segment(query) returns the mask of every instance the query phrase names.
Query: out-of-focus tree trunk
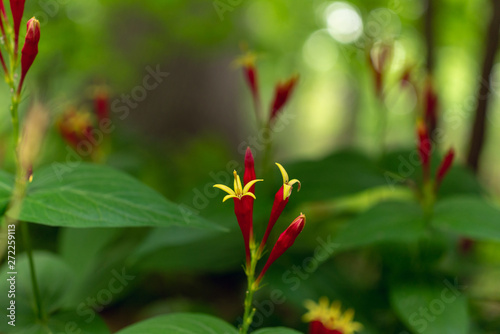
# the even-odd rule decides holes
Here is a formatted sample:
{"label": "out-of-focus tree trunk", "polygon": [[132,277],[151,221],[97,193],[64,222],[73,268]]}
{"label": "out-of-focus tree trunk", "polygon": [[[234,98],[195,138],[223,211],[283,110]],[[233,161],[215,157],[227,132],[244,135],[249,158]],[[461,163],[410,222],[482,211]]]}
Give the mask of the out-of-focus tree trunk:
{"label": "out-of-focus tree trunk", "polygon": [[492,7],[493,11],[492,16],[486,37],[484,57],[481,78],[479,85],[475,117],[470,140],[470,146],[467,159],[467,164],[476,174],[479,169],[480,158],[486,135],[486,128],[487,112],[490,94],[490,77],[498,47],[500,24],[500,0],[492,0]]}

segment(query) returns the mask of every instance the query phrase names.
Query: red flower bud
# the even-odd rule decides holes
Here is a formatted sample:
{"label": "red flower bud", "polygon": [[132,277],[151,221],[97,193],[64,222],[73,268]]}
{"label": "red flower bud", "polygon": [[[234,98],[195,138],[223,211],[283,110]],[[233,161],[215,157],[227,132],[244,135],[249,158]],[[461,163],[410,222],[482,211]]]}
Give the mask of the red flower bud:
{"label": "red flower bud", "polygon": [[20,93],[25,78],[28,71],[32,65],[38,53],[38,46],[40,38],[40,22],[33,17],[28,21],[27,26],[27,32],[24,45],[22,50],[21,63],[21,78],[18,89],[18,94]]}
{"label": "red flower bud", "polygon": [[454,155],[455,155],[454,151],[451,147],[445,156],[436,174],[436,186],[438,187],[441,183],[445,175],[446,175],[450,168],[454,159]]}
{"label": "red flower bud", "polygon": [[[244,164],[245,164],[245,168],[243,180],[244,182],[242,183],[246,184],[253,180],[257,179],[256,178],[254,158],[251,151],[250,147],[247,147]],[[250,188],[250,192],[251,192],[255,194],[255,185],[254,185]]]}
{"label": "red flower bud", "polygon": [[257,73],[257,69],[256,69],[254,64],[252,63],[247,63],[243,68],[244,75],[248,85],[251,91],[254,101],[259,101],[259,95]]}
{"label": "red flower bud", "polygon": [[424,91],[424,107],[425,121],[430,132],[433,133],[436,128],[437,124],[438,97],[433,87],[430,77],[426,81]]}
{"label": "red flower bud", "polygon": [[419,153],[423,168],[423,176],[424,180],[428,180],[430,175],[430,158],[432,147],[432,143],[429,136],[426,125],[423,121],[419,120],[417,125],[418,137],[419,137],[418,148]]}
{"label": "red flower bud", "polygon": [[298,80],[298,76],[294,74],[291,78],[284,82],[277,84],[275,88],[275,94],[273,103],[271,109],[270,118],[270,122],[273,122],[276,118],[289,99],[294,88]]}
{"label": "red flower bud", "polygon": [[97,117],[99,121],[105,119],[109,118],[109,98],[108,91],[104,88],[99,88],[95,95],[94,100],[94,106]]}
{"label": "red flower bud", "polygon": [[19,37],[20,27],[24,11],[25,4],[25,0],[10,0],[10,5],[13,18],[14,26],[14,36],[15,46],[14,50],[15,58],[17,59]]}
{"label": "red flower bud", "polygon": [[270,266],[288,249],[293,245],[295,241],[298,236],[302,231],[305,225],[306,221],[306,216],[302,214],[297,217],[285,231],[281,234],[273,248],[265,265],[255,283],[258,285],[261,280]]}
{"label": "red flower bud", "polygon": [[278,219],[282,213],[287,204],[289,200],[289,195],[284,199],[283,193],[284,187],[282,186],[278,191],[275,196],[275,197],[269,221],[263,238],[261,243],[260,250],[262,251],[273,228]]}

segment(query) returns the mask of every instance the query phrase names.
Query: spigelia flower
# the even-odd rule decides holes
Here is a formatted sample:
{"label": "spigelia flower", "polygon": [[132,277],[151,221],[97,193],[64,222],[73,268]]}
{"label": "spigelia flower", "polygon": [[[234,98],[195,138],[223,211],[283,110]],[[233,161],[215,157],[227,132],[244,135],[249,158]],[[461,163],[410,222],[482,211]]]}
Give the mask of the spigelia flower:
{"label": "spigelia flower", "polygon": [[275,92],[274,99],[271,106],[270,119],[269,118],[270,123],[274,122],[274,121],[284,107],[288,101],[298,80],[298,75],[295,75],[283,82],[279,82],[275,87]]}
{"label": "spigelia flower", "polygon": [[24,45],[22,50],[21,63],[21,77],[18,89],[18,94],[20,94],[24,80],[28,71],[32,65],[35,59],[38,54],[38,45],[40,38],[40,22],[33,17],[28,21],[27,26],[27,32]]}
{"label": "spigelia flower", "polygon": [[19,40],[20,27],[24,11],[25,5],[25,0],[10,0],[10,5],[13,19],[14,27],[14,51],[15,59],[17,59]]}
{"label": "spigelia flower", "polygon": [[93,128],[93,122],[91,114],[87,112],[81,112],[74,109],[68,109],[61,117],[57,123],[58,128],[61,135],[66,142],[75,149],[77,149],[79,144],[84,141],[88,141],[91,135]]}
{"label": "spigelia flower", "polygon": [[261,179],[255,179],[248,182],[242,187],[240,178],[236,171],[233,172],[234,178],[234,190],[225,185],[219,184],[213,186],[224,191],[228,194],[223,198],[223,202],[231,198],[234,198],[234,211],[243,236],[246,254],[247,266],[250,264],[251,257],[250,248],[250,244],[253,243],[253,205],[242,199],[247,196],[253,199],[257,199],[251,189],[257,182],[264,181]]}
{"label": "spigelia flower", "polygon": [[292,188],[294,184],[298,184],[298,190],[300,190],[300,181],[296,179],[290,180],[288,174],[282,165],[278,163],[276,163],[282,175],[283,180],[283,184],[281,188],[277,191],[273,204],[269,221],[260,247],[260,251],[262,252],[264,247],[271,232],[275,224],[282,213],[288,202],[292,192]]}
{"label": "spigelia flower", "polygon": [[255,283],[257,287],[268,269],[278,258],[282,256],[284,252],[292,246],[298,236],[302,231],[305,225],[306,221],[306,217],[301,213],[291,224],[279,237],[270,254],[266,263],[257,279]]}
{"label": "spigelia flower", "polygon": [[422,165],[423,171],[423,175],[424,181],[428,181],[430,176],[430,161],[432,148],[432,144],[427,128],[426,124],[420,119],[417,124],[418,144],[418,150]]}
{"label": "spigelia flower", "polygon": [[258,121],[261,121],[261,105],[259,88],[258,81],[258,73],[257,69],[255,65],[257,56],[254,52],[246,51],[244,55],[238,58],[235,63],[242,68],[245,81],[249,88],[252,95],[252,98],[256,115]]}
{"label": "spigelia flower", "polygon": [[313,301],[309,300],[304,303],[308,311],[303,317],[304,321],[309,323],[309,334],[352,334],[362,329],[363,326],[359,323],[353,321],[354,315],[354,311],[350,308],[342,314],[340,302],[336,301],[330,304],[327,297],[321,297],[318,304]]}
{"label": "spigelia flower", "polygon": [[420,119],[417,125],[418,141],[418,149],[423,171],[423,183],[421,188],[418,193],[421,204],[424,209],[427,213],[431,213],[434,205],[437,192],[445,176],[448,172],[453,162],[455,153],[453,149],[449,149],[437,170],[434,179],[432,179],[430,174],[431,162],[432,144],[426,124]]}
{"label": "spigelia flower", "polygon": [[374,77],[375,91],[377,97],[382,98],[383,96],[383,89],[385,77],[385,73],[388,66],[392,51],[392,46],[388,44],[384,43],[377,43],[373,45],[368,56],[368,61],[371,68],[373,72]]}

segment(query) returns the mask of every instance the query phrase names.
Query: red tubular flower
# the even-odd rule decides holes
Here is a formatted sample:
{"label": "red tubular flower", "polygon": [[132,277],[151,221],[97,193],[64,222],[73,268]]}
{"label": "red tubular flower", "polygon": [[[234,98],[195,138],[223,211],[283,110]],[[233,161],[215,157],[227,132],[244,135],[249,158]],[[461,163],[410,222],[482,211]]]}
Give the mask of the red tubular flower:
{"label": "red tubular flower", "polygon": [[[247,232],[244,234],[248,235],[248,242],[245,243],[249,245],[253,245],[254,241],[253,226],[253,215],[254,197],[250,196],[244,196],[241,200],[245,213],[249,217],[245,217],[247,222],[245,224]],[[250,148],[247,147],[245,158],[245,167],[243,180],[244,184],[249,184],[256,179],[255,169],[254,164],[254,159]],[[251,193],[255,195],[255,183],[247,190]],[[247,258],[249,254],[249,246],[247,252]]]}
{"label": "red tubular flower", "polygon": [[294,88],[298,80],[298,75],[294,75],[289,79],[282,83],[278,83],[275,88],[275,94],[273,102],[271,107],[270,120],[271,124],[276,118],[289,99]]}
{"label": "red tubular flower", "polygon": [[13,18],[14,28],[14,43],[15,41],[14,51],[15,59],[17,59],[19,41],[19,37],[20,27],[24,11],[25,4],[25,0],[10,0],[10,5]]}
{"label": "red tubular flower", "polygon": [[[20,94],[24,80],[38,53],[38,45],[40,38],[40,22],[33,17],[28,21],[27,26],[27,34],[25,39],[25,43],[22,50],[21,63],[21,77],[18,89],[18,94]],[[23,4],[24,7],[24,1]]]}
{"label": "red tubular flower", "polygon": [[455,154],[453,148],[450,148],[446,155],[445,156],[436,174],[436,187],[439,187],[445,175],[446,175],[450,168],[453,162]]}
{"label": "red tubular flower", "polygon": [[285,231],[281,234],[273,248],[265,265],[260,274],[255,282],[257,287],[270,266],[288,249],[293,245],[295,241],[298,236],[302,231],[305,225],[306,221],[306,216],[302,214],[297,217]]}
{"label": "red tubular flower", "polygon": [[252,206],[242,199],[246,196],[252,197],[255,200],[255,195],[249,190],[255,183],[264,180],[256,179],[248,182],[242,187],[240,178],[235,170],[234,173],[234,190],[225,185],[219,184],[213,186],[229,193],[224,197],[223,202],[230,198],[234,198],[234,210],[244,241],[246,254],[247,268],[250,264],[251,258],[250,247],[250,243],[253,238],[253,225],[252,218],[253,220]]}
{"label": "red tubular flower", "polygon": [[99,88],[96,93],[94,99],[94,106],[97,117],[99,121],[109,118],[109,96],[108,91],[104,88]]}
{"label": "red tubular flower", "polygon": [[424,181],[428,181],[430,176],[430,159],[432,147],[432,143],[429,136],[426,125],[423,121],[419,120],[417,125],[417,129],[419,140],[418,147],[419,153],[423,168],[423,175]]}
{"label": "red tubular flower", "polygon": [[276,163],[282,175],[283,179],[283,185],[278,191],[275,196],[275,197],[270,217],[265,233],[260,246],[260,252],[262,252],[264,248],[268,238],[275,224],[282,213],[288,202],[291,194],[293,185],[298,183],[298,188],[300,191],[300,183],[297,179],[289,180],[288,174],[281,164]]}

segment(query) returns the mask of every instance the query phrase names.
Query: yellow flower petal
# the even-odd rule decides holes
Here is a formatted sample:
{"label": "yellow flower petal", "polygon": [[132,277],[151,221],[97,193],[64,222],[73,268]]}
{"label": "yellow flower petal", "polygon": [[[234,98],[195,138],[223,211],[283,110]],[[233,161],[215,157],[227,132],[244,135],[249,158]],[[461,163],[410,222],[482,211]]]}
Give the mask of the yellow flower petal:
{"label": "yellow flower petal", "polygon": [[223,198],[223,202],[224,202],[228,199],[233,198],[239,198],[237,196],[233,195],[228,195]]}
{"label": "yellow flower petal", "polygon": [[289,177],[286,171],[282,165],[278,163],[275,163],[278,167],[279,168],[283,178],[283,183],[286,184],[289,182]]}
{"label": "yellow flower petal", "polygon": [[249,192],[245,193],[241,196],[243,197],[244,196],[250,196],[254,199],[256,199],[255,195],[253,193]]}
{"label": "yellow flower petal", "polygon": [[284,202],[291,194],[291,191],[292,189],[290,185],[285,183],[283,186],[283,198]]}
{"label": "yellow flower petal", "polygon": [[216,184],[212,187],[218,188],[228,193],[229,195],[236,196],[236,194],[232,189],[225,185],[220,184]]}
{"label": "yellow flower petal", "polygon": [[300,181],[296,179],[293,179],[291,180],[287,183],[291,186],[293,186],[293,185],[298,183],[298,187],[297,191],[300,191],[301,185]]}
{"label": "yellow flower petal", "polygon": [[254,184],[258,182],[263,181],[263,179],[258,179],[250,181],[249,181],[245,186],[243,189],[243,195],[244,195],[249,192],[249,190]]}

